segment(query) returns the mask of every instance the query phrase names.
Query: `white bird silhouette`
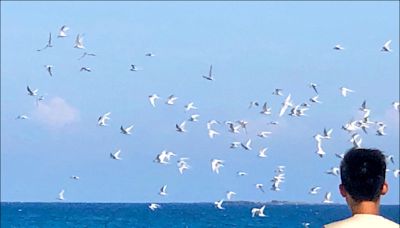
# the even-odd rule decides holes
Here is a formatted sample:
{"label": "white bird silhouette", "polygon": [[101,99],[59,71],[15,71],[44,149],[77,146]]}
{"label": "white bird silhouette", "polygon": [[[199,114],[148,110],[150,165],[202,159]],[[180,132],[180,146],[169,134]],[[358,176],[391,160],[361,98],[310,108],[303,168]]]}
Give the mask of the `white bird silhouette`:
{"label": "white bird silhouette", "polygon": [[265,193],[265,192],[263,188],[263,184],[257,184],[255,185],[258,190],[259,188],[261,192]]}
{"label": "white bird silhouette", "polygon": [[400,111],[400,102],[399,101],[395,101],[391,103],[393,104],[392,105],[395,110]]}
{"label": "white bird silhouette", "polygon": [[225,209],[226,208],[222,207],[222,203],[224,202],[222,198],[221,200],[214,202],[215,207],[221,210]]}
{"label": "white bird silhouette", "polygon": [[74,48],[83,49],[85,48],[83,44],[83,34],[81,35],[82,34],[78,34],[76,38]]}
{"label": "white bird silhouette", "polygon": [[116,152],[112,153],[110,153],[110,158],[114,159],[115,160],[122,160],[120,157],[121,150],[119,148]]}
{"label": "white bird silhouette", "polygon": [[316,195],[314,194],[318,194],[318,193],[321,188],[322,187],[317,186],[312,188],[311,189],[309,192],[309,194]]}
{"label": "white bird silhouette", "polygon": [[52,44],[52,36],[50,32],[49,34],[49,38],[47,43],[46,46],[40,49],[37,49],[37,51],[41,51],[47,48],[49,48],[53,47]]}
{"label": "white bird silhouette", "polygon": [[138,71],[139,69],[136,65],[132,64],[131,63],[131,67],[130,71]]}
{"label": "white bird silhouette", "polygon": [[332,49],[339,50],[344,50],[344,48],[339,44],[335,45],[336,46]]}
{"label": "white bird silhouette", "polygon": [[175,95],[170,95],[167,99],[166,104],[170,105],[174,105],[176,101],[178,98],[178,97],[173,96]]}
{"label": "white bird silhouette", "polygon": [[259,152],[258,156],[262,158],[263,158],[267,157],[266,153],[268,149],[269,148],[262,148]]}
{"label": "white bird silhouette", "polygon": [[61,200],[65,200],[64,196],[64,192],[65,192],[63,188],[59,193],[58,196],[58,198],[56,199]]}
{"label": "white bird silhouette", "polygon": [[231,142],[230,148],[232,149],[237,148],[242,144],[239,142],[234,141],[236,142]]}
{"label": "white bird silhouette", "polygon": [[271,108],[267,106],[267,102],[265,102],[263,106],[263,108],[261,112],[260,113],[265,115],[269,115],[273,112],[271,112]]}
{"label": "white bird silhouette", "polygon": [[53,66],[51,65],[44,65],[44,66],[51,77],[52,75],[53,77],[52,70]]}
{"label": "white bird silhouette", "polygon": [[341,94],[344,98],[345,97],[347,96],[349,92],[356,92],[353,90],[349,89],[345,87],[340,87]]}
{"label": "white bird silhouette", "polygon": [[125,128],[121,125],[120,129],[122,134],[129,135],[131,135],[131,130],[132,130],[134,125],[128,126],[130,127]]}
{"label": "white bird silhouette", "polygon": [[167,194],[166,190],[167,186],[168,185],[164,185],[160,190],[159,195],[164,196],[168,195]]}
{"label": "white bird silhouette", "polygon": [[98,118],[98,125],[101,126],[108,126],[108,124],[106,122],[110,119],[109,115],[110,117],[111,112],[108,112],[104,114]]}
{"label": "white bird silhouette", "polygon": [[259,104],[257,101],[251,101],[248,108],[251,109],[253,106],[257,106],[258,108]]}
{"label": "white bird silhouette", "polygon": [[182,123],[178,125],[177,123],[176,126],[176,131],[181,132],[186,132],[185,126],[186,122],[187,121],[183,121]]}
{"label": "white bird silhouette", "polygon": [[86,56],[96,56],[96,54],[92,53],[84,52],[82,56],[79,58],[77,59],[79,60],[85,57]]}
{"label": "white bird silhouette", "polygon": [[204,78],[208,80],[213,81],[214,79],[214,78],[212,74],[212,65],[210,65],[209,74],[207,76],[203,75],[203,79]]}
{"label": "white bird silhouette", "polygon": [[313,83],[310,83],[309,87],[310,85],[310,89],[311,88],[317,93],[315,94],[319,94],[317,90],[317,84]]}
{"label": "white bird silhouette", "polygon": [[160,98],[157,94],[153,94],[148,96],[149,98],[149,100],[152,106],[155,107],[155,102],[157,99],[161,99]]}
{"label": "white bird silhouette", "polygon": [[81,67],[80,71],[83,72],[81,71],[91,72],[92,71],[91,68],[87,67]]}
{"label": "white bird silhouette", "polygon": [[340,172],[340,169],[337,167],[332,167],[331,169],[326,171],[327,174],[332,174],[330,175],[338,176]]}
{"label": "white bird silhouette", "polygon": [[156,55],[150,52],[148,53],[146,53],[145,56],[150,57],[154,57]]}
{"label": "white bird silhouette", "polygon": [[66,32],[69,30],[69,29],[70,28],[65,25],[63,25],[60,29],[58,36],[58,38],[68,37],[67,36]]}
{"label": "white bird silhouette", "polygon": [[224,165],[223,166],[224,161],[222,160],[216,159],[212,159],[211,161],[211,165],[212,171],[218,174],[219,174],[219,168],[223,167]]}
{"label": "white bird silhouette", "polygon": [[148,207],[153,211],[155,211],[157,209],[161,207],[160,205],[155,203],[151,203]]}
{"label": "white bird silhouette", "polygon": [[253,208],[251,209],[252,217],[258,216],[261,217],[266,217],[266,215],[264,213],[265,205],[264,205],[260,208]]}
{"label": "white bird silhouette", "polygon": [[381,51],[390,52],[393,50],[390,48],[391,40],[389,40],[386,42],[385,43],[382,48]]}
{"label": "white bird silhouette", "polygon": [[190,103],[184,106],[185,107],[185,111],[194,110],[198,109],[195,105],[194,107],[194,102],[190,102]]}
{"label": "white bird silhouette", "polygon": [[23,115],[18,115],[16,118],[16,119],[25,120],[30,118],[26,115],[22,114]]}
{"label": "white bird silhouette", "polygon": [[290,103],[291,95],[290,93],[286,98],[284,102],[283,101],[282,106],[279,114],[280,118],[285,112],[289,106],[293,106],[292,105],[291,101]]}
{"label": "white bird silhouette", "polygon": [[311,102],[316,103],[321,103],[323,102],[319,101],[319,95],[317,95],[309,99]]}
{"label": "white bird silhouette", "polygon": [[70,177],[71,179],[78,180],[81,178],[78,176],[73,175],[73,176]]}
{"label": "white bird silhouette", "polygon": [[193,116],[192,114],[188,120],[194,122],[200,121],[197,119],[201,116],[198,114],[193,114]]}
{"label": "white bird silhouette", "polygon": [[237,174],[239,176],[244,176],[249,175],[247,173],[242,171],[238,171]]}
{"label": "white bird silhouette", "polygon": [[226,196],[227,199],[230,200],[232,200],[230,199],[234,196],[232,195],[236,195],[236,193],[232,191],[227,191]]}
{"label": "white bird silhouette", "polygon": [[262,138],[267,138],[271,133],[272,135],[272,132],[264,131],[261,132],[256,135]]}
{"label": "white bird silhouette", "polygon": [[283,91],[282,89],[275,89],[275,91],[271,94],[279,96],[283,96],[282,90]]}
{"label": "white bird silhouette", "polygon": [[251,145],[251,139],[249,139],[245,144],[241,143],[241,146],[246,150],[251,150],[252,149],[250,145]]}
{"label": "white bird silhouette", "polygon": [[209,128],[208,133],[209,138],[213,139],[215,135],[219,135],[220,133],[214,130],[210,129]]}
{"label": "white bird silhouette", "polygon": [[332,196],[331,192],[327,192],[325,195],[323,202],[324,203],[328,204],[333,203],[332,199],[331,198],[331,194]]}
{"label": "white bird silhouette", "polygon": [[38,89],[32,90],[28,85],[27,87],[28,95],[31,96],[37,96]]}

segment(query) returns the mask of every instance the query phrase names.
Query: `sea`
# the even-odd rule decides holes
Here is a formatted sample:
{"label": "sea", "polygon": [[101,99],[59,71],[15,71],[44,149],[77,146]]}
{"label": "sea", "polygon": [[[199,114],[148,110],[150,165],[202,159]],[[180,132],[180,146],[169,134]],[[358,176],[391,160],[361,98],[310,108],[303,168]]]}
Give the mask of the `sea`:
{"label": "sea", "polygon": [[[224,210],[215,208],[213,203],[160,203],[161,207],[154,211],[148,209],[149,204],[141,203],[34,203],[1,202],[1,228],[16,227],[60,228],[65,227],[91,227],[96,228],[107,227],[139,227],[165,227],[169,228],[173,227],[192,228],[197,227],[201,228],[206,227],[268,227],[275,228],[306,227],[304,223],[309,223],[308,227],[321,227],[325,224],[351,216],[347,205],[332,204],[328,205],[316,204],[279,204],[240,202],[227,202],[223,204]],[[381,205],[381,215],[399,224],[400,217],[400,205]],[[252,217],[250,209],[266,205],[265,211],[266,217]]]}

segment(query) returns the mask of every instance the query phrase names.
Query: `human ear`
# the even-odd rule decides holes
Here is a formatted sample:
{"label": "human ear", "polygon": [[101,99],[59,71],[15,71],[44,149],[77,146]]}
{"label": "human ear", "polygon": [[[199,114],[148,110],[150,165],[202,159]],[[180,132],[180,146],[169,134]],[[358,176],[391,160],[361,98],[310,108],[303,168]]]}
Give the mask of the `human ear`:
{"label": "human ear", "polygon": [[343,184],[340,184],[339,187],[340,194],[341,194],[343,198],[344,196],[344,199],[347,195],[347,191],[345,189]]}
{"label": "human ear", "polygon": [[384,195],[388,192],[389,188],[387,182],[385,181],[382,187],[381,191],[381,195]]}

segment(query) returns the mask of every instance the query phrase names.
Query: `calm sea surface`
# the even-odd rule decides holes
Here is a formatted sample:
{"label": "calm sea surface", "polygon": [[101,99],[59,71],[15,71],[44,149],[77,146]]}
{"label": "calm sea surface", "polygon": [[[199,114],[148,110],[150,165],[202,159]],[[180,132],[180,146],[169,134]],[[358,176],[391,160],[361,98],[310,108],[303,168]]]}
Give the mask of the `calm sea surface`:
{"label": "calm sea surface", "polygon": [[[11,203],[1,202],[1,227],[73,227],[303,227],[302,223],[306,222],[310,223],[310,227],[320,227],[324,224],[350,216],[347,206],[343,205],[296,205],[292,204],[282,205],[266,204],[265,213],[268,217],[251,217],[251,208],[260,206],[263,204],[251,203],[238,203],[228,202],[224,204],[225,210],[217,210],[212,203],[198,203],[190,204],[172,203],[162,204],[160,209],[152,211],[148,208],[148,204],[127,203]],[[400,218],[400,205],[391,206],[383,205],[380,213],[385,217],[399,223]]]}

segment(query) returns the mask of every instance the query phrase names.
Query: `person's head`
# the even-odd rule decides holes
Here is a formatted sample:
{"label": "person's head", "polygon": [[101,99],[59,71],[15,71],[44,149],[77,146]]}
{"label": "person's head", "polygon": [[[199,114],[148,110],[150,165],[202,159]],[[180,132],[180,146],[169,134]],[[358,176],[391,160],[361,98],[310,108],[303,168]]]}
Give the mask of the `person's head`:
{"label": "person's head", "polygon": [[340,168],[341,179],[340,192],[346,199],[348,202],[350,196],[353,202],[357,203],[365,201],[369,201],[376,202],[380,199],[380,195],[384,195],[388,191],[388,187],[385,181],[386,167],[386,162],[385,157],[380,150],[374,149],[352,148],[345,155],[341,163]]}

